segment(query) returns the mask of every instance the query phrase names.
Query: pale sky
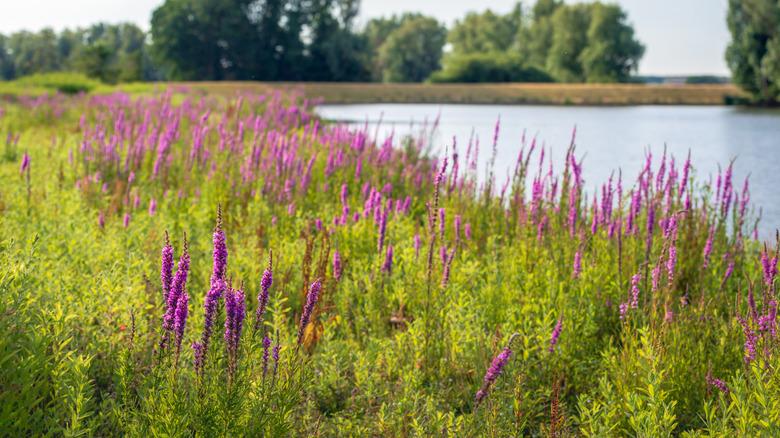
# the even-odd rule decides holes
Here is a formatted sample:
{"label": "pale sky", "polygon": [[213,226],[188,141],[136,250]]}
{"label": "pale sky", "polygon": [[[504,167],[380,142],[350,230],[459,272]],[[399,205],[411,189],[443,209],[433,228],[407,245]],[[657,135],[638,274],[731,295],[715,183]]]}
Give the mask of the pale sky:
{"label": "pale sky", "polygon": [[[641,74],[683,75],[688,74],[711,74],[728,75],[728,69],[724,60],[724,52],[729,40],[729,34],[726,23],[727,0],[615,0],[627,11],[629,20],[634,26],[639,40],[645,44],[646,51],[639,68]],[[147,30],[152,12],[163,0],[0,0],[0,32],[5,34],[24,29],[33,30],[49,27],[59,30],[66,27],[82,27],[98,21],[115,22],[132,21]],[[362,0],[361,20],[365,21],[373,17],[411,11],[416,11],[431,15],[448,24],[461,17],[468,11],[485,9],[480,3],[472,0]],[[516,0],[492,0],[489,7],[496,12],[509,12]]]}

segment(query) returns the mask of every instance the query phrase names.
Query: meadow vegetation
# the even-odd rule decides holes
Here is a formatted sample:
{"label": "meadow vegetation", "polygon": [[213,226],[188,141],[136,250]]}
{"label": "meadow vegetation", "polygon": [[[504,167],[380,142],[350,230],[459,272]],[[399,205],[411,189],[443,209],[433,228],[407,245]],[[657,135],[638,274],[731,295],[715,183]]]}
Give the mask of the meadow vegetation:
{"label": "meadow vegetation", "polygon": [[[435,122],[408,138],[376,138],[373,130],[325,123],[313,115],[310,101],[291,91],[199,93],[194,86],[144,94],[50,94],[0,103],[0,310],[0,422],[4,435],[255,436],[774,436],[780,429],[780,379],[776,311],[778,242],[759,244],[747,181],[733,181],[731,162],[710,182],[696,174],[695,157],[671,157],[662,149],[649,150],[640,175],[615,174],[595,192],[586,191],[581,169],[588,163],[576,149],[576,135],[558,163],[535,139],[525,138],[517,145],[518,159],[506,180],[496,176],[495,146],[502,129],[497,122],[494,138],[447,144],[439,154]],[[486,169],[476,167],[479,154],[490,156]]]}

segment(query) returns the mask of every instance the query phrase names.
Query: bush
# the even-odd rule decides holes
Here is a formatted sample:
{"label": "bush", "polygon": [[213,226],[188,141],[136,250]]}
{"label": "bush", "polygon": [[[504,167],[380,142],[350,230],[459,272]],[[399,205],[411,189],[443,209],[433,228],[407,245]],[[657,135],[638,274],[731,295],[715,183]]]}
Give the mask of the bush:
{"label": "bush", "polygon": [[65,94],[76,94],[82,92],[89,92],[101,85],[100,81],[92,79],[80,73],[66,72],[49,73],[37,74],[20,78],[10,84],[16,84],[23,88],[40,88],[52,91],[58,91]]}
{"label": "bush", "polygon": [[464,83],[487,82],[553,82],[552,78],[544,72],[536,68],[525,65],[519,56],[510,55],[503,53],[480,53],[476,54],[453,55],[446,58],[443,69],[433,74],[430,80],[437,83],[458,82]]}

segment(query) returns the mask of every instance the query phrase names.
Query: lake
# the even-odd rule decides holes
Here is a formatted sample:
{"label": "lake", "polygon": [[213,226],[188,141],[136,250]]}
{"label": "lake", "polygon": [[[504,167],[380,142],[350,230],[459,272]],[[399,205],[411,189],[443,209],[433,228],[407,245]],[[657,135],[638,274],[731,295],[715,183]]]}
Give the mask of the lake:
{"label": "lake", "polygon": [[734,179],[735,191],[740,192],[745,177],[749,175],[752,204],[762,216],[759,231],[761,239],[769,239],[780,226],[780,111],[714,106],[650,106],[614,107],[422,104],[362,104],[358,105],[320,105],[316,111],[324,118],[361,126],[367,122],[374,129],[378,129],[380,139],[394,131],[396,137],[407,134],[417,134],[427,119],[429,125],[438,115],[440,120],[434,143],[441,152],[455,138],[463,155],[472,132],[480,139],[480,176],[489,157],[496,120],[501,119],[496,161],[496,175],[500,186],[516,160],[523,133],[549,149],[559,170],[576,125],[577,156],[584,157],[583,176],[589,192],[607,180],[612,172],[621,169],[624,177],[624,185],[628,190],[644,163],[646,151],[652,151],[656,167],[665,146],[681,168],[689,149],[697,180],[704,183],[717,175],[719,165],[724,168],[735,158]]}

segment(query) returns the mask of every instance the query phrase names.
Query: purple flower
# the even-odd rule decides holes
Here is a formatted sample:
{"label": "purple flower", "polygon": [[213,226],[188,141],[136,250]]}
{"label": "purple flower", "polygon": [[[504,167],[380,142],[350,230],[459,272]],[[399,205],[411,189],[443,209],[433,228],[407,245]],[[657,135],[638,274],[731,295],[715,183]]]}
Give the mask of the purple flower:
{"label": "purple flower", "polygon": [[224,337],[228,354],[228,371],[230,378],[234,375],[236,368],[241,334],[246,313],[245,304],[245,296],[242,290],[238,290],[228,287],[225,293],[225,330]]}
{"label": "purple flower", "polygon": [[263,351],[262,361],[263,360],[263,379],[264,381],[267,373],[269,356],[269,352],[271,345],[271,340],[266,333],[262,341]]}
{"label": "purple flower", "polygon": [[419,257],[419,253],[421,245],[421,241],[419,233],[414,235],[413,244],[414,248],[416,257]]}
{"label": "purple flower", "polygon": [[186,325],[186,321],[188,314],[188,306],[189,296],[185,291],[178,300],[175,313],[174,328],[176,347],[177,357],[180,350],[184,332]]}
{"label": "purple flower", "polygon": [[721,379],[715,378],[712,375],[709,371],[706,376],[706,381],[707,385],[716,388],[724,394],[728,395],[729,391],[728,386]]}
{"label": "purple flower", "polygon": [[307,295],[307,299],[303,309],[300,321],[298,333],[297,342],[299,345],[302,343],[305,330],[309,323],[314,309],[317,303],[322,286],[321,281],[318,279],[311,284]]}
{"label": "purple flower", "polygon": [[256,329],[261,326],[268,302],[269,298],[269,290],[273,282],[272,267],[272,256],[269,256],[269,264],[262,276],[261,281],[261,287],[257,298],[258,300],[258,306],[256,312],[256,317],[255,324]]}
{"label": "purple flower", "polygon": [[755,360],[756,354],[756,345],[758,337],[755,333],[750,327],[747,321],[743,317],[738,316],[738,321],[741,325],[743,329],[743,333],[745,337],[744,350],[744,359],[746,363],[750,363],[751,361]]}
{"label": "purple flower", "polygon": [[627,314],[628,309],[629,305],[628,303],[621,303],[619,306],[619,310],[620,320],[624,320]]}
{"label": "purple flower", "polygon": [[710,228],[707,241],[706,242],[703,251],[703,256],[704,260],[703,265],[703,269],[707,269],[712,251],[713,247],[713,241],[715,228],[713,224]]}
{"label": "purple flower", "polygon": [[559,318],[551,334],[550,343],[550,347],[549,345],[548,351],[552,353],[557,343],[562,330],[562,322],[563,318]]}
{"label": "purple flower", "polygon": [[382,267],[382,272],[389,274],[392,272],[393,256],[393,246],[388,244],[387,248],[384,261]]}
{"label": "purple flower", "polygon": [[631,308],[636,309],[638,306],[638,300],[640,291],[639,290],[638,285],[641,280],[641,273],[637,271],[637,274],[633,275],[631,281],[631,300],[630,304]]}
{"label": "purple flower", "polygon": [[173,330],[179,299],[184,295],[189,271],[190,261],[186,240],[185,239],[184,250],[179,260],[176,272],[173,278],[170,291],[168,295],[166,313],[164,317],[163,326],[166,330]]}
{"label": "purple flower", "polygon": [[333,276],[337,281],[341,279],[342,273],[342,263],[341,256],[338,250],[335,250],[333,257]]}
{"label": "purple flower", "polygon": [[667,277],[669,286],[672,287],[674,279],[674,272],[676,263],[677,255],[676,247],[674,243],[669,247],[667,265]]}
{"label": "purple flower", "polygon": [[456,215],[454,218],[454,227],[455,237],[456,241],[459,241],[461,237],[461,224],[462,218],[461,220],[461,215]]}
{"label": "purple flower", "polygon": [[157,204],[155,198],[151,198],[150,201],[148,211],[149,215],[152,216],[156,213]]}
{"label": "purple flower", "polygon": [[467,240],[471,240],[472,236],[472,228],[470,223],[466,223],[464,227],[464,233]]}
{"label": "purple flower", "polygon": [[98,215],[98,224],[101,229],[103,229],[105,226],[105,215],[103,211],[100,211]]}
{"label": "purple flower", "polygon": [[580,275],[581,271],[581,257],[582,259],[581,248],[580,250],[579,247],[574,256],[573,267],[572,277],[575,279],[578,279]]}
{"label": "purple flower", "polygon": [[31,160],[29,155],[26,151],[23,155],[20,167],[20,174],[22,174],[29,169]]}
{"label": "purple flower", "polygon": [[165,301],[164,305],[167,306],[168,295],[169,295],[171,288],[171,284],[173,276],[173,262],[174,254],[172,246],[171,247],[168,234],[166,231],[165,236],[165,243],[161,252],[161,279],[163,298]]}
{"label": "purple flower", "polygon": [[486,372],[483,379],[483,384],[476,394],[476,404],[479,405],[487,396],[491,387],[500,375],[511,357],[512,353],[511,346],[511,339],[509,345],[502,350],[493,360]]}
{"label": "purple flower", "polygon": [[123,224],[124,228],[126,228],[130,225],[131,216],[129,212],[127,214],[126,212],[123,218]]}
{"label": "purple flower", "polygon": [[379,226],[378,235],[378,240],[377,249],[380,254],[384,246],[384,242],[386,233],[387,221],[387,213],[382,210],[379,214],[379,219],[378,228]]}

